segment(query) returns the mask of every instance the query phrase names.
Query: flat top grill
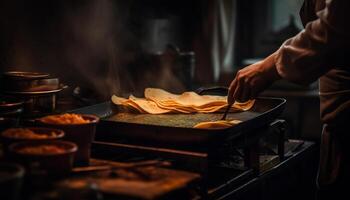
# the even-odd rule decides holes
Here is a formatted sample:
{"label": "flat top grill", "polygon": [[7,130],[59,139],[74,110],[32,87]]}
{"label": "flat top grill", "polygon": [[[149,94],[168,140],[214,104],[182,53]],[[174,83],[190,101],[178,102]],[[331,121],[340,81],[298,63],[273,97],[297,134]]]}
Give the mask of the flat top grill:
{"label": "flat top grill", "polygon": [[[129,123],[143,125],[162,126],[174,128],[191,128],[195,125],[201,122],[208,121],[216,121],[221,119],[223,113],[204,113],[182,114],[162,114],[158,115],[146,114],[138,114],[132,113],[118,112],[118,110],[113,109],[113,104],[111,107],[112,111],[111,111],[109,116],[103,119],[103,120],[121,123]],[[266,121],[271,121],[272,116],[269,115],[273,113],[275,118],[283,109],[285,103],[285,99],[271,98],[257,98],[254,106],[250,110],[242,112],[228,113],[227,119],[233,119],[242,121],[242,123],[253,123],[257,117],[264,117]]]}
{"label": "flat top grill", "polygon": [[[172,162],[172,169],[179,169],[193,172],[200,173],[205,181],[201,188],[204,192],[215,196],[223,193],[229,188],[237,186],[255,176],[259,171],[259,155],[258,144],[261,137],[277,131],[278,141],[278,152],[273,156],[278,158],[283,159],[284,128],[284,122],[278,121],[274,122],[282,112],[285,104],[285,100],[277,98],[258,98],[252,109],[246,112],[230,113],[227,119],[237,119],[243,122],[233,127],[221,130],[199,129],[192,128],[195,124],[205,121],[213,121],[218,120],[222,117],[222,113],[218,113],[204,114],[200,113],[192,114],[170,114],[158,115],[125,113],[119,112],[116,106],[109,102],[104,103],[71,111],[75,113],[94,114],[102,118],[97,128],[95,141],[93,145],[94,155],[103,159],[109,159],[115,156],[128,155],[125,157],[141,157],[153,159],[160,158]],[[233,144],[239,141],[243,142],[241,160],[239,164],[244,166],[240,169],[227,167],[227,163],[224,167],[220,163],[225,163],[236,162],[227,158],[218,155],[232,154],[225,148],[219,148],[226,144]]]}
{"label": "flat top grill", "polygon": [[71,111],[75,113],[94,114],[102,117],[97,129],[96,141],[118,141],[123,138],[132,141],[144,143],[150,143],[156,146],[185,148],[189,147],[200,146],[204,147],[215,146],[229,139],[233,139],[248,132],[252,132],[256,129],[266,126],[273,121],[280,115],[284,108],[285,100],[277,98],[257,98],[254,106],[249,110],[244,112],[232,113],[228,114],[228,119],[236,119],[242,122],[234,126],[223,129],[197,129],[192,127],[197,123],[205,121],[215,121],[221,119],[222,113],[213,113],[205,114],[201,113],[189,114],[166,114],[162,115],[140,114],[126,113],[118,112],[117,107],[108,102]]}

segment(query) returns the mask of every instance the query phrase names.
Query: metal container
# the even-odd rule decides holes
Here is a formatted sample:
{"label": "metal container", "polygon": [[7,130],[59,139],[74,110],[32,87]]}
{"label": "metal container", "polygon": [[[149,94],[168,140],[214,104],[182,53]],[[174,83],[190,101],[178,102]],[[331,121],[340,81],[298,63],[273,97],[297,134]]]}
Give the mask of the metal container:
{"label": "metal container", "polygon": [[34,72],[14,71],[9,71],[2,74],[1,85],[1,89],[5,94],[13,96],[23,101],[24,115],[30,117],[35,117],[40,116],[51,113],[56,110],[57,93],[64,89],[66,87],[61,85],[58,78],[51,78],[49,73]]}
{"label": "metal container", "polygon": [[56,110],[57,97],[57,93],[63,90],[65,88],[60,88],[56,90],[45,91],[31,92],[9,92],[7,93],[11,95],[22,99],[24,103],[23,104],[24,110],[23,112],[24,116],[29,117],[35,117],[40,116],[51,113]]}
{"label": "metal container", "polygon": [[50,77],[48,73],[35,72],[17,71],[8,71],[3,73],[3,77],[4,79],[21,80],[25,80],[38,79]]}
{"label": "metal container", "polygon": [[44,78],[42,79],[24,79],[20,80],[10,79],[5,79],[2,83],[6,86],[3,88],[5,92],[34,92],[47,91],[56,90],[60,88],[59,79],[57,78]]}
{"label": "metal container", "polygon": [[49,78],[50,75],[46,73],[35,72],[15,71],[7,71],[2,74],[1,79],[1,87],[2,91],[6,93],[11,92],[27,92],[44,91],[58,89],[59,87],[59,80],[56,78]]}

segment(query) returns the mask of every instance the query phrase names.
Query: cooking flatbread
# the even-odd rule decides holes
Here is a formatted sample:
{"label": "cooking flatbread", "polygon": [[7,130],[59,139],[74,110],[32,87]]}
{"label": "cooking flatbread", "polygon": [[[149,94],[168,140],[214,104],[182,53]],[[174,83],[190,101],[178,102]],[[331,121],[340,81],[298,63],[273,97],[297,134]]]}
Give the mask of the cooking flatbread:
{"label": "cooking flatbread", "polygon": [[[192,109],[198,112],[216,112],[221,109],[223,111],[227,105],[227,96],[203,95],[199,95],[194,92],[185,92],[180,95],[176,95],[168,92],[161,89],[153,88],[146,88],[144,94],[145,98],[153,101],[163,108],[178,107],[182,108],[186,107],[190,110]],[[250,109],[254,104],[254,100],[250,100],[242,103],[238,102],[234,103],[231,109],[232,112],[237,111],[245,111]]]}
{"label": "cooking flatbread", "polygon": [[[158,114],[175,113],[205,113],[224,112],[228,106],[227,101],[227,97],[223,96],[207,95],[199,95],[194,92],[185,92],[179,95],[171,93],[161,89],[153,88],[146,88],[144,94],[145,98],[140,98],[130,95],[128,99],[120,97],[113,95],[111,99],[114,104],[125,107],[140,113]],[[250,100],[242,103],[235,102],[230,109],[230,112],[237,112],[249,110],[254,104],[254,100]]]}
{"label": "cooking flatbread", "polygon": [[116,96],[117,95],[113,95],[111,99],[113,103],[119,106],[122,106],[124,108],[131,109],[129,110],[136,111],[138,113],[146,113],[142,108],[129,99],[124,98]]}
{"label": "cooking flatbread", "polygon": [[167,109],[159,108],[155,102],[146,100],[146,99],[134,97],[133,95],[130,95],[129,100],[136,104],[139,107],[144,111],[147,113],[154,114],[161,114],[170,113],[172,110]]}
{"label": "cooking flatbread", "polygon": [[239,120],[230,120],[232,121],[224,120],[218,120],[220,121],[205,122],[201,122],[195,125],[194,128],[205,129],[223,129],[231,127],[242,122]]}
{"label": "cooking flatbread", "polygon": [[165,102],[177,104],[184,106],[193,107],[199,107],[208,105],[213,104],[220,105],[228,103],[226,97],[222,96],[206,95],[198,95],[197,93],[193,92],[185,92],[180,95],[176,95],[165,91],[161,89],[153,88],[146,88],[144,93],[145,97],[146,98],[156,102]]}

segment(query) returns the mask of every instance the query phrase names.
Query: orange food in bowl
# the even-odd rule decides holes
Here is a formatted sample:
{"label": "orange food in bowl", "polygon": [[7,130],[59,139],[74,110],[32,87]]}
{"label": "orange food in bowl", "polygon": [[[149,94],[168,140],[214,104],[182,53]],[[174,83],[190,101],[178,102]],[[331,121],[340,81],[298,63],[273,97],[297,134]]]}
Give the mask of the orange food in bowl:
{"label": "orange food in bowl", "polygon": [[90,123],[90,120],[86,119],[84,119],[82,115],[77,114],[73,114],[65,113],[67,114],[57,115],[52,115],[41,118],[40,121],[44,123],[51,124],[81,124]]}
{"label": "orange food in bowl", "polygon": [[4,137],[18,139],[45,139],[54,138],[58,136],[58,134],[57,133],[53,131],[42,134],[37,133],[30,129],[26,128],[11,128],[6,130],[2,133],[3,138]]}
{"label": "orange food in bowl", "polygon": [[75,152],[76,152],[78,148],[77,145],[71,142],[57,140],[39,141],[35,141],[26,141],[18,142],[14,143],[9,146],[9,155],[11,155],[11,159],[17,162],[22,164],[29,169],[32,169],[34,165],[36,169],[44,170],[49,173],[60,174],[65,174],[69,173],[73,166]]}
{"label": "orange food in bowl", "polygon": [[48,154],[61,154],[66,152],[64,148],[55,145],[47,144],[42,144],[44,145],[32,146],[23,147],[19,149],[18,148],[18,153],[27,154],[37,155]]}
{"label": "orange food in bowl", "polygon": [[70,141],[76,143],[78,146],[78,150],[75,155],[75,164],[82,165],[88,165],[90,157],[91,144],[94,139],[97,123],[99,122],[99,118],[94,115],[84,114],[80,114],[66,113],[68,114],[51,115],[38,119],[37,123],[42,126],[57,129],[64,131],[65,135],[64,140]]}

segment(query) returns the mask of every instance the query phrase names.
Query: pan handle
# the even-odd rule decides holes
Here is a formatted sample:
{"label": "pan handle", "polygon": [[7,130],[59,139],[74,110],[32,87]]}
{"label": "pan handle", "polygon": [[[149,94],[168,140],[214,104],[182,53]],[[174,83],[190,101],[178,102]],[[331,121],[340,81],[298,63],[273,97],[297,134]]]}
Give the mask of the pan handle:
{"label": "pan handle", "polygon": [[212,87],[201,87],[196,90],[196,94],[197,93],[201,95],[219,95],[226,96],[228,92],[228,88],[223,86],[214,86]]}

